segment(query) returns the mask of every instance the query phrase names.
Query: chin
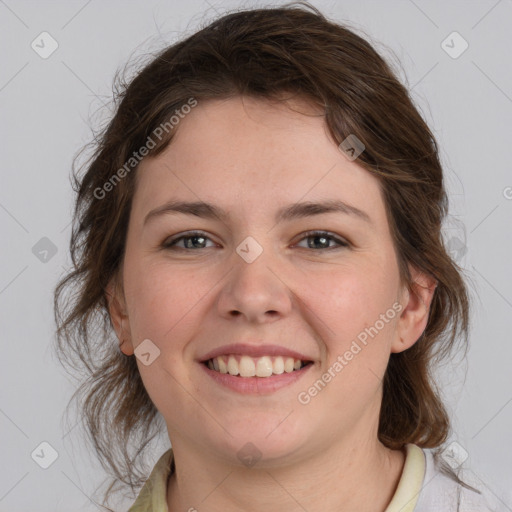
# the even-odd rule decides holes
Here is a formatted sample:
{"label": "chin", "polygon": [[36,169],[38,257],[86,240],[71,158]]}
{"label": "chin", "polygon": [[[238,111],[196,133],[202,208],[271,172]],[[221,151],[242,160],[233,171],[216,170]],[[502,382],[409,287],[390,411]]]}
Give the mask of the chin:
{"label": "chin", "polygon": [[259,426],[254,423],[242,425],[236,428],[225,426],[230,435],[224,431],[223,439],[210,439],[209,443],[227,463],[241,466],[252,467],[256,466],[261,468],[265,467],[269,468],[289,464],[296,458],[302,447],[307,446],[308,442],[303,429],[301,435],[290,432],[290,428],[282,428],[286,421],[282,417],[277,421],[263,421]]}

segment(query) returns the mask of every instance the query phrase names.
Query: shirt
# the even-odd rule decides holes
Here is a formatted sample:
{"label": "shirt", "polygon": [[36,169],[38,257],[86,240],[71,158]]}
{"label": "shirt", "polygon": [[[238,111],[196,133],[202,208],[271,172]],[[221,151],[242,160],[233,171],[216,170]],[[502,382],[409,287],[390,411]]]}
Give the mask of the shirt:
{"label": "shirt", "polygon": [[[491,508],[483,495],[465,488],[447,475],[442,472],[440,464],[430,450],[425,450],[413,444],[406,444],[406,459],[398,485],[394,495],[385,512],[501,512],[502,509]],[[128,512],[169,512],[166,499],[168,478],[174,470],[174,464],[172,447],[160,457],[141,490],[136,500]],[[470,483],[464,478],[465,483]]]}

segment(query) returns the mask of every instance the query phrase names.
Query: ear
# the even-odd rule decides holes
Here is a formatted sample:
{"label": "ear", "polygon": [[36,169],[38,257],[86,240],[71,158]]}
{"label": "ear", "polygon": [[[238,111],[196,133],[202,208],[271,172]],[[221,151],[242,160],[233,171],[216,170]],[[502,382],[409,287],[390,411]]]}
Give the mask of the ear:
{"label": "ear", "polygon": [[402,291],[402,296],[400,302],[404,308],[397,323],[397,337],[393,342],[391,348],[391,352],[401,352],[411,347],[420,337],[424,331],[428,322],[430,307],[437,285],[437,281],[432,277],[416,269],[415,267],[409,266],[412,279],[412,291],[406,285]]}
{"label": "ear", "polygon": [[105,290],[110,318],[120,344],[120,350],[126,355],[133,355],[134,351],[129,326],[129,321],[126,309],[124,294],[118,283],[117,277],[113,277],[109,282]]}

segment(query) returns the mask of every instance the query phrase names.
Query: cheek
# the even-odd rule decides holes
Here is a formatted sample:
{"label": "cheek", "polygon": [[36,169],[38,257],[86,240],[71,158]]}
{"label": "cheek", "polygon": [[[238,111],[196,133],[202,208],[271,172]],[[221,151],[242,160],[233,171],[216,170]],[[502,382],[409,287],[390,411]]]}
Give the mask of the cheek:
{"label": "cheek", "polygon": [[126,274],[125,285],[130,323],[135,344],[146,338],[151,339],[162,351],[171,345],[176,347],[180,340],[186,339],[186,333],[194,324],[197,328],[197,315],[201,313],[201,301],[214,286],[209,284],[209,280],[200,276],[198,272],[176,268],[171,269],[168,263],[163,262],[155,263],[147,262],[141,265],[132,266],[132,272]]}
{"label": "cheek", "polygon": [[[367,328],[374,325],[394,304],[396,297],[396,289],[394,279],[387,278],[381,271],[378,276],[374,275],[362,268],[358,270],[348,269],[313,280],[304,292],[304,298],[306,302],[317,314],[320,320],[325,324],[325,328],[334,344],[342,348]],[[388,332],[392,326],[392,311],[386,318],[385,326],[378,325],[383,333]],[[388,275],[393,275],[391,271]]]}
{"label": "cheek", "polygon": [[327,383],[323,392],[323,385],[318,384],[318,376],[306,385],[303,391],[314,396],[318,393],[322,398],[312,400],[314,410],[320,415],[328,403],[336,424],[342,425],[347,421],[346,414],[359,418],[366,409],[375,405],[389,359],[391,341],[394,336],[398,313],[393,307],[396,296],[390,279],[386,281],[385,275],[381,272],[379,280],[367,272],[357,272],[353,271],[341,272],[315,281],[315,286],[310,286],[306,292],[308,299],[307,305],[315,314],[315,329],[320,332],[326,353],[321,369],[321,380]]}
{"label": "cheek", "polygon": [[137,265],[126,265],[125,280],[125,289],[131,332],[134,348],[148,338],[161,351],[154,362],[146,366],[138,361],[139,371],[145,387],[153,402],[159,411],[183,410],[191,406],[189,393],[183,393],[183,388],[193,390],[193,383],[189,381],[188,369],[183,365],[186,349],[189,342],[196,334],[204,313],[203,309],[205,302],[201,300],[212,286],[196,272],[182,269],[170,268],[169,264],[164,262],[147,262]]}
{"label": "cheek", "polygon": [[320,318],[322,322],[316,321],[317,326],[322,325],[322,338],[327,353],[322,368],[322,376],[330,380],[327,392],[322,396],[331,404],[343,404],[347,408],[363,408],[374,399],[380,387],[389,360],[391,343],[394,337],[398,315],[395,308],[397,278],[391,259],[388,265],[376,265],[375,261],[360,266],[338,267],[331,275],[312,281],[315,285],[307,291],[308,298],[316,303],[307,303]]}

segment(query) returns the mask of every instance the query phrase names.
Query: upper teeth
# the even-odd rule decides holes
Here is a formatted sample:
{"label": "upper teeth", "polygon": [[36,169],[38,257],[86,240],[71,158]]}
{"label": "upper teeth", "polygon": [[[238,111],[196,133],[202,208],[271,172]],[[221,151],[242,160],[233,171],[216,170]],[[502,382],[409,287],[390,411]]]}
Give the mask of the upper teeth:
{"label": "upper teeth", "polygon": [[284,372],[289,373],[302,367],[302,360],[289,357],[275,356],[277,357],[265,356],[255,358],[245,355],[240,356],[232,355],[214,357],[207,362],[209,368],[224,374],[228,373],[235,376],[239,375],[242,377],[268,377],[274,374],[281,374]]}

